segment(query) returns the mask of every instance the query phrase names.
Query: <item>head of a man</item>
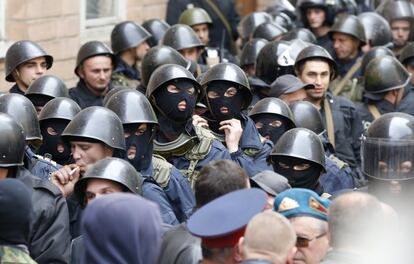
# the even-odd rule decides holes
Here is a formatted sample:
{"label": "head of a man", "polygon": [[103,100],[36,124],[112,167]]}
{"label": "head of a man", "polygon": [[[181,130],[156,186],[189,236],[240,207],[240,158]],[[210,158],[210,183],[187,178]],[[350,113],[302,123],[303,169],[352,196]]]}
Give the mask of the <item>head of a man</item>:
{"label": "head of a man", "polygon": [[229,192],[250,187],[249,179],[244,170],[237,164],[232,161],[226,160],[221,160],[217,161],[214,161],[203,167],[198,176],[194,187],[196,202],[196,206],[200,207],[213,200]]}
{"label": "head of a man", "polygon": [[259,259],[268,260],[272,263],[293,263],[293,257],[296,251],[295,243],[296,239],[296,235],[292,226],[286,218],[275,212],[267,211],[258,214],[251,220],[247,226],[244,237],[240,239],[239,244],[240,250],[242,253],[243,259],[247,260],[252,259]]}
{"label": "head of a man", "polygon": [[295,231],[297,237],[296,242],[297,251],[294,256],[294,263],[297,264],[301,263],[312,264],[316,264],[320,262],[326,254],[329,247],[328,235],[328,225],[327,220],[330,201],[321,197],[314,192],[306,189],[294,188],[279,194],[275,201],[274,210],[280,213],[289,219]]}
{"label": "head of a man", "polygon": [[48,68],[48,64],[45,57],[38,57],[24,62],[16,67],[12,74],[13,77],[17,84],[21,89],[26,90],[35,80],[44,75],[45,75]]}
{"label": "head of a man", "polygon": [[360,46],[361,44],[359,40],[353,36],[348,34],[338,32],[334,32],[332,35],[334,48],[335,49],[335,53],[338,59],[343,60],[349,60],[354,58],[358,55]]}
{"label": "head of a man", "polygon": [[306,15],[307,21],[309,25],[310,29],[317,29],[325,25],[326,19],[326,12],[324,8],[320,7],[310,7],[306,9]]}
{"label": "head of a man", "polygon": [[299,79],[304,83],[309,83],[314,85],[313,89],[306,89],[307,99],[310,101],[317,101],[323,99],[329,87],[330,82],[333,74],[333,70],[331,66],[328,61],[322,58],[310,58],[298,64],[296,68],[296,73]]}
{"label": "head of a man", "polygon": [[111,78],[113,66],[112,59],[111,57],[103,55],[99,55],[97,56],[91,57],[84,60],[78,68],[77,72],[80,78],[84,81],[86,85],[93,93],[98,95],[105,94],[108,88]]}
{"label": "head of a man", "polygon": [[407,19],[397,19],[399,20],[394,20],[390,23],[392,35],[393,43],[398,47],[402,47],[406,45],[408,43],[410,35],[411,27],[412,27],[411,22]]}

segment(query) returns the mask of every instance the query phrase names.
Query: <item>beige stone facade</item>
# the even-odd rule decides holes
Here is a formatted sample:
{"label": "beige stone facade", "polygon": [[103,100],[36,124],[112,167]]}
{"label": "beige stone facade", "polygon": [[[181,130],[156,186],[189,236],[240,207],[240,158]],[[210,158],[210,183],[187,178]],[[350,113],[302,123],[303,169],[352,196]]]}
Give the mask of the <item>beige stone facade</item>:
{"label": "beige stone facade", "polygon": [[[75,65],[76,55],[80,46],[87,41],[94,39],[109,42],[110,33],[114,25],[123,20],[130,20],[140,23],[147,19],[154,18],[165,18],[167,0],[55,0],[0,0],[0,19],[1,27],[0,56],[0,91],[7,91],[13,84],[5,81],[4,64],[4,56],[7,49],[14,41],[26,39],[38,42],[46,51],[54,57],[54,64],[47,74],[53,74],[64,80],[70,88],[78,81],[73,71]],[[86,6],[89,1],[97,3],[106,2],[115,3],[116,17],[103,24],[97,23],[89,25],[86,19]],[[258,9],[261,9],[272,0],[258,0],[257,5]]]}
{"label": "beige stone facade", "polygon": [[54,64],[47,74],[53,74],[63,79],[70,88],[78,81],[73,70],[75,65],[76,55],[79,48],[84,42],[93,39],[109,42],[110,34],[114,24],[126,19],[140,23],[145,20],[151,18],[165,18],[167,0],[115,0],[117,7],[118,17],[109,22],[107,25],[88,28],[85,22],[85,8],[87,0],[0,0],[4,8],[4,14],[0,14],[0,16],[4,16],[3,25],[4,31],[0,51],[2,58],[0,58],[0,91],[7,91],[13,84],[5,81],[4,64],[4,56],[8,46],[18,40],[26,39],[38,42],[46,51],[54,57]]}

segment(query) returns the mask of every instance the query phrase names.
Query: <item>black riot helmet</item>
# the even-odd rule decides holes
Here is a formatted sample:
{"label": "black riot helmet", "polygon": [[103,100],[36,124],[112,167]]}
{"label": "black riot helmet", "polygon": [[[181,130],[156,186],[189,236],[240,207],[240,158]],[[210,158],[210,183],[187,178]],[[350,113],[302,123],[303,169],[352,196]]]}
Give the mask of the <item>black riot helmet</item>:
{"label": "black riot helmet", "polygon": [[256,64],[256,76],[265,82],[270,85],[276,78],[284,74],[292,73],[290,72],[286,72],[278,63],[278,59],[281,54],[289,47],[290,43],[285,41],[273,41],[266,44],[260,51],[257,57]]}
{"label": "black riot helmet", "polygon": [[119,91],[109,98],[105,106],[112,111],[117,114],[123,124],[143,123],[158,124],[157,118],[154,112],[150,103],[145,95],[135,90],[129,89],[124,89]]}
{"label": "black riot helmet", "polygon": [[142,25],[142,27],[146,29],[151,35],[151,37],[147,39],[147,43],[152,47],[157,46],[160,41],[164,35],[166,31],[170,28],[169,24],[163,20],[159,19],[149,19],[151,20],[146,20]]}
{"label": "black riot helmet", "polygon": [[380,57],[387,55],[390,56],[394,56],[394,53],[389,49],[385,47],[381,46],[377,47],[375,47],[370,50],[366,53],[364,55],[362,59],[360,70],[361,71],[361,75],[364,75],[365,73],[366,68],[368,64],[372,59]]}
{"label": "black riot helmet", "polygon": [[117,115],[110,110],[106,108],[98,106],[95,106],[86,108],[79,112],[67,126],[61,135],[63,140],[70,141],[82,139],[95,141],[99,141],[112,148],[123,151],[125,147],[124,130],[121,122]]}
{"label": "black riot helmet", "polygon": [[208,93],[207,92],[207,88],[208,84],[214,81],[225,81],[233,83],[239,86],[243,94],[243,98],[242,109],[247,108],[250,104],[252,99],[252,95],[249,83],[247,77],[241,68],[234,64],[230,63],[220,63],[215,65],[202,75],[201,81],[200,81],[204,94]]}
{"label": "black riot helmet", "polygon": [[296,59],[301,51],[307,47],[308,47],[312,44],[303,41],[299,39],[294,39],[296,40],[291,41],[289,47],[280,54],[277,62],[279,66],[285,68],[283,69],[291,68],[290,72],[293,73],[294,71],[294,67]]}
{"label": "black riot helmet", "polygon": [[394,20],[406,20],[413,24],[414,20],[414,14],[412,6],[410,1],[398,0],[396,1],[390,1],[386,4],[382,14],[387,21],[391,24]]}
{"label": "black riot helmet", "polygon": [[414,55],[414,43],[408,43],[402,50],[399,58],[402,64],[406,65],[409,64],[413,64],[414,60],[413,61]]}
{"label": "black riot helmet", "polygon": [[320,46],[316,45],[312,45],[303,49],[298,55],[296,58],[294,66],[295,70],[295,71],[299,72],[300,68],[302,65],[304,63],[308,60],[317,59],[321,59],[325,61],[330,65],[331,71],[331,80],[335,79],[338,73],[338,71],[336,63],[331,56],[327,50]]}
{"label": "black riot helmet", "polygon": [[104,97],[104,99],[102,101],[102,105],[105,106],[108,101],[112,96],[113,95],[118,92],[125,89],[131,89],[130,87],[124,86],[118,86],[114,87],[108,91]]}
{"label": "black riot helmet", "polygon": [[275,23],[271,22],[265,22],[256,27],[253,33],[252,37],[255,38],[262,38],[271,41],[282,35],[288,31],[284,28]]}
{"label": "black riot helmet", "polygon": [[15,118],[4,113],[0,113],[0,129],[1,133],[0,142],[0,167],[7,167],[23,165],[24,153],[26,144],[24,131],[22,127]]}
{"label": "black riot helmet", "polygon": [[296,101],[289,105],[291,110],[297,127],[306,128],[310,130],[319,135],[325,132],[325,130],[323,122],[322,117],[319,111],[312,103],[305,101]]}
{"label": "black riot helmet", "polygon": [[[370,179],[374,179],[386,181],[400,181],[414,178],[412,163],[414,163],[414,117],[408,114],[397,112],[399,113],[388,113],[383,115],[371,123],[362,139],[361,147],[362,167],[362,172]],[[404,166],[405,161],[409,163],[408,166]]]}
{"label": "black riot helmet", "polygon": [[174,25],[166,31],[161,42],[163,46],[164,45],[169,46],[173,48],[178,51],[185,49],[192,48],[204,48],[204,45],[190,26],[181,24]]}
{"label": "black riot helmet", "polygon": [[364,76],[365,81],[364,86],[365,95],[364,96],[370,99],[377,100],[378,94],[382,94],[385,92],[402,88],[408,84],[410,80],[410,75],[401,63],[394,57],[385,55],[385,56],[380,57],[372,59],[368,64],[366,68]]}
{"label": "black riot helmet", "polygon": [[76,66],[74,70],[75,73],[78,77],[78,69],[86,59],[97,56],[106,56],[110,57],[114,66],[115,66],[115,59],[114,55],[109,47],[102,42],[98,41],[89,41],[80,47],[80,48],[77,55]]}
{"label": "black riot helmet", "polygon": [[372,47],[386,45],[392,41],[392,37],[391,30],[389,23],[380,15],[374,12],[365,12],[357,16],[364,27],[364,29],[366,36],[366,40]]}
{"label": "black riot helmet", "polygon": [[14,82],[15,80],[12,73],[17,67],[23,63],[35,58],[44,57],[46,61],[48,70],[53,64],[53,57],[45,52],[37,43],[30,41],[26,40],[22,40],[14,43],[7,51],[5,57],[5,72],[6,78],[5,76],[6,81],[10,82]]}
{"label": "black riot helmet", "polygon": [[19,94],[14,93],[12,94],[7,94],[0,96],[0,112],[8,114],[21,124],[25,133],[26,140],[41,140],[42,138],[39,125],[37,114],[35,108],[29,99],[24,96]]}
{"label": "black riot helmet", "polygon": [[69,98],[62,97],[58,97],[51,100],[47,103],[45,105],[42,109],[39,114],[39,119],[40,125],[44,120],[55,119],[60,119],[70,121],[82,110],[76,102]]}
{"label": "black riot helmet", "polygon": [[176,64],[184,67],[189,69],[191,63],[184,58],[181,54],[174,49],[168,46],[158,46],[150,49],[144,57],[141,63],[141,81],[142,85],[147,86],[152,73],[160,66],[167,64]]}
{"label": "black riot helmet", "polygon": [[337,21],[335,23],[332,27],[329,33],[329,35],[332,39],[334,33],[340,33],[349,35],[360,41],[360,46],[363,46],[366,42],[366,37],[364,27],[359,18],[353,15],[348,15],[346,16],[341,18]]}
{"label": "black riot helmet", "polygon": [[303,40],[302,41],[314,44],[317,44],[317,41],[315,36],[309,29],[303,28],[294,28],[283,35],[281,39],[284,40],[289,41],[297,39]]}
{"label": "black riot helmet", "polygon": [[335,16],[335,12],[334,7],[335,3],[334,1],[326,0],[298,0],[297,4],[296,5],[300,12],[301,17],[303,25],[308,28],[309,27],[309,23],[306,16],[306,12],[308,8],[319,8],[324,10],[325,12],[325,19],[324,23],[329,26],[332,26],[334,22]]}
{"label": "black riot helmet", "polygon": [[274,147],[270,155],[270,159],[274,161],[281,157],[289,157],[302,159],[309,162],[315,164],[320,167],[322,171],[326,171],[325,168],[325,153],[323,145],[319,136],[310,130],[305,128],[293,128],[282,135]]}
{"label": "black riot helmet", "polygon": [[54,98],[59,97],[69,97],[68,89],[63,81],[59,78],[55,76],[51,75],[44,75],[35,80],[29,87],[24,95],[31,100],[34,105],[37,106],[39,105],[38,102],[43,101],[44,103],[40,105],[43,106],[47,102]]}
{"label": "black riot helmet", "polygon": [[189,80],[193,83],[195,90],[196,88],[195,95],[196,98],[200,99],[201,95],[201,89],[200,85],[194,77],[188,70],[183,67],[179,65],[171,64],[168,64],[161,66],[154,71],[149,81],[146,92],[146,95],[149,99],[151,95],[155,93],[155,91],[163,85],[172,80],[183,79]]}
{"label": "black riot helmet", "polygon": [[74,189],[74,193],[78,201],[82,206],[86,206],[85,191],[86,193],[87,184],[89,179],[98,179],[109,180],[117,183],[121,185],[124,192],[129,192],[135,194],[142,194],[142,190],[143,178],[141,174],[135,170],[135,168],[126,161],[122,159],[118,158],[106,158],[98,161],[88,169],[83,176],[75,185]]}
{"label": "black riot helmet", "polygon": [[257,26],[261,25],[260,24],[273,21],[273,20],[272,16],[265,12],[254,12],[244,17],[240,22],[240,34],[242,39],[244,39],[248,40],[252,35]]}
{"label": "black riot helmet", "polygon": [[257,57],[260,51],[268,42],[267,40],[258,38],[256,38],[247,42],[244,46],[241,53],[240,60],[240,67],[246,66],[248,65],[255,64],[256,62]]}
{"label": "black riot helmet", "polygon": [[277,115],[284,118],[288,124],[290,130],[290,128],[292,128],[296,127],[293,114],[292,113],[287,104],[283,101],[277,98],[271,97],[267,97],[269,98],[264,98],[258,101],[250,111],[248,115],[255,121],[255,117],[261,114],[268,114]]}
{"label": "black riot helmet", "polygon": [[138,46],[147,40],[151,35],[149,32],[139,25],[131,21],[125,21],[116,25],[112,31],[111,36],[111,44],[113,52],[117,54],[130,48],[133,48]]}
{"label": "black riot helmet", "polygon": [[291,16],[284,11],[279,11],[273,14],[274,18],[274,22],[278,25],[287,30],[291,30],[294,26],[295,27],[294,21],[292,20]]}

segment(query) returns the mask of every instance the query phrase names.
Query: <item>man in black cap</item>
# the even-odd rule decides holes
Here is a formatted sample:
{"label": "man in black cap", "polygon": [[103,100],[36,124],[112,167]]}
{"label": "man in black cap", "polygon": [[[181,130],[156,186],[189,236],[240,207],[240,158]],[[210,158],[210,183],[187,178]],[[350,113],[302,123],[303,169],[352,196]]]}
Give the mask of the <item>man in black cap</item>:
{"label": "man in black cap", "polygon": [[30,257],[28,249],[30,224],[32,216],[32,212],[33,208],[31,198],[31,192],[21,181],[14,179],[5,179],[0,181],[0,257],[0,261],[4,263],[25,263],[32,264],[37,263]]}
{"label": "man in black cap", "polygon": [[257,174],[250,179],[250,183],[252,188],[259,188],[266,192],[267,196],[267,201],[266,210],[271,210],[273,207],[275,197],[280,193],[292,187],[288,183],[287,178],[275,172],[266,170]]}
{"label": "man in black cap", "polygon": [[201,245],[203,257],[203,262],[210,263],[238,263],[243,259],[238,249],[238,244],[239,240],[244,234],[248,222],[257,214],[263,211],[266,205],[266,194],[261,190],[254,188],[252,189],[247,189],[231,192],[208,203],[195,212],[190,218],[187,224],[189,232],[196,236],[201,238]]}
{"label": "man in black cap", "polygon": [[36,43],[31,41],[23,40],[15,43],[7,50],[5,59],[6,77],[6,81],[11,82],[15,82],[15,85],[8,91],[11,93],[15,93],[24,94],[32,82],[41,76],[43,76],[53,63],[53,57],[49,55]]}
{"label": "man in black cap", "polygon": [[111,41],[112,49],[116,56],[117,62],[116,68],[113,70],[112,77],[112,84],[115,86],[129,87],[134,89],[139,86],[140,74],[138,64],[143,58],[149,49],[147,39],[152,36],[142,27],[131,21],[126,21],[116,25],[112,31],[111,36]]}
{"label": "man in black cap", "polygon": [[112,52],[104,43],[97,41],[91,41],[86,43],[79,49],[76,62],[75,73],[79,78],[77,86],[69,90],[69,93],[71,97],[82,109],[91,106],[102,106],[102,101],[107,92],[112,88],[111,79],[113,67],[115,66],[115,58]]}
{"label": "man in black cap", "polygon": [[313,89],[315,85],[311,84],[307,84],[303,83],[300,79],[295,76],[290,74],[279,76],[271,85],[269,96],[278,98],[289,104],[295,101],[299,101],[303,100],[307,97],[306,92],[307,89]]}

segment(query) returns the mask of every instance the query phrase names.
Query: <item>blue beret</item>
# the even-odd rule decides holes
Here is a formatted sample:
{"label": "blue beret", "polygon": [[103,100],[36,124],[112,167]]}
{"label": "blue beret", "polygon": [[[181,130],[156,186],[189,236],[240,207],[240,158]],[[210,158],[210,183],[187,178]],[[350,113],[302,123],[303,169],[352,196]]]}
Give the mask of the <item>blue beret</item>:
{"label": "blue beret", "polygon": [[298,188],[292,188],[281,193],[277,196],[274,202],[274,211],[278,212],[288,218],[292,217],[301,216],[309,216],[317,218],[323,220],[327,221],[328,213],[329,212],[330,200],[321,197],[313,191],[308,189]]}
{"label": "blue beret", "polygon": [[267,202],[267,196],[265,192],[256,188],[251,189],[244,189],[231,192],[213,200],[196,211],[188,220],[187,225],[189,232],[198,237],[202,237],[202,244],[207,247],[212,248],[230,247],[235,245],[240,237],[244,235],[244,230],[248,223],[255,215],[264,210]]}

